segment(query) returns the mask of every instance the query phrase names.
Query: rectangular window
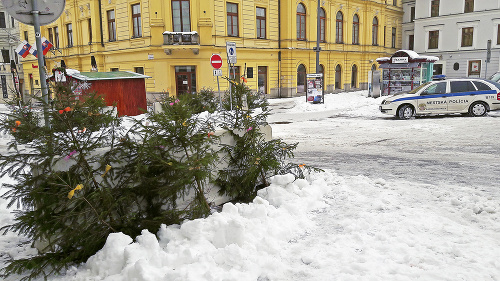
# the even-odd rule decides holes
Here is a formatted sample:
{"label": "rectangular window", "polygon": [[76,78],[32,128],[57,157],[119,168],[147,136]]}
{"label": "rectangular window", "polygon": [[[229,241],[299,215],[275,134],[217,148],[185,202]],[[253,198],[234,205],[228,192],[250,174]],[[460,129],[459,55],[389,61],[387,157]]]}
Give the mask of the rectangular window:
{"label": "rectangular window", "polygon": [[191,32],[190,17],[190,4],[189,0],[172,0],[172,10],[173,32]]}
{"label": "rectangular window", "polygon": [[73,34],[72,25],[71,23],[66,25],[67,31],[67,45],[68,47],[72,47],[73,45]]}
{"label": "rectangular window", "polygon": [[11,18],[11,27],[14,28],[15,28],[15,20],[12,16]]}
{"label": "rectangular window", "polygon": [[116,29],[115,16],[115,12],[114,10],[110,10],[108,11],[107,12],[108,30],[108,41],[116,41]]}
{"label": "rectangular window", "polygon": [[141,13],[141,9],[140,4],[135,4],[131,6],[132,10],[132,18],[133,36],[134,38],[141,37],[142,37],[142,28]]}
{"label": "rectangular window", "polygon": [[438,0],[432,0],[431,3],[431,17],[435,17],[439,16],[439,7],[440,1]]}
{"label": "rectangular window", "polygon": [[59,36],[58,27],[54,27],[54,41],[53,43],[56,49],[60,48],[59,47]]}
{"label": "rectangular window", "polygon": [[383,39],[384,40],[383,45],[385,48],[386,44],[386,26],[384,26],[384,30]]}
{"label": "rectangular window", "polygon": [[0,28],[6,28],[6,21],[5,14],[4,12],[0,12]]}
{"label": "rectangular window", "polygon": [[257,38],[263,39],[266,38],[266,10],[263,8],[257,7],[256,10],[257,33]]}
{"label": "rectangular window", "polygon": [[429,38],[428,49],[437,49],[438,47],[439,35],[439,31],[429,31]]}
{"label": "rectangular window", "polygon": [[410,50],[414,50],[414,35],[409,35],[408,42],[408,49]]}
{"label": "rectangular window", "polygon": [[134,67],[134,72],[141,74],[144,74],[144,67]]}
{"label": "rectangular window", "polygon": [[394,26],[392,29],[392,37],[391,35],[392,41],[391,46],[392,48],[396,48],[396,29]]}
{"label": "rectangular window", "polygon": [[240,66],[232,66],[230,69],[230,75],[229,77],[233,79],[237,82],[239,83],[240,81],[241,76],[240,75]]}
{"label": "rectangular window", "polygon": [[89,38],[89,44],[92,44],[93,39],[92,34],[92,27],[91,18],[89,18],[87,22],[88,22],[88,26]]}
{"label": "rectangular window", "polygon": [[48,28],[48,36],[49,36],[48,40],[53,44],[54,44],[54,40],[52,39],[54,39],[53,28]]}
{"label": "rectangular window", "polygon": [[119,71],[119,68],[110,68],[111,73],[112,72],[116,72]]}
{"label": "rectangular window", "polygon": [[227,22],[228,36],[239,36],[238,27],[238,5],[234,3],[227,3]]}
{"label": "rectangular window", "polygon": [[415,7],[411,7],[410,10],[410,21],[413,22],[414,22],[415,18]]}
{"label": "rectangular window", "polygon": [[464,13],[469,13],[474,11],[474,0],[465,0]]}
{"label": "rectangular window", "polygon": [[393,6],[397,6],[397,0],[393,0]]}
{"label": "rectangular window", "polygon": [[481,60],[470,60],[468,66],[468,75],[475,75],[479,76],[480,75],[481,65]]}
{"label": "rectangular window", "polygon": [[498,24],[497,27],[497,45],[500,45],[500,24]]}
{"label": "rectangular window", "polygon": [[10,63],[10,57],[9,50],[4,50],[3,48],[2,52],[2,56],[4,64],[5,63]]}
{"label": "rectangular window", "polygon": [[462,37],[461,46],[464,47],[471,47],[473,42],[473,27],[469,27],[465,28],[462,28]]}
{"label": "rectangular window", "polygon": [[28,33],[28,31],[24,31],[24,40],[25,40],[29,42]]}

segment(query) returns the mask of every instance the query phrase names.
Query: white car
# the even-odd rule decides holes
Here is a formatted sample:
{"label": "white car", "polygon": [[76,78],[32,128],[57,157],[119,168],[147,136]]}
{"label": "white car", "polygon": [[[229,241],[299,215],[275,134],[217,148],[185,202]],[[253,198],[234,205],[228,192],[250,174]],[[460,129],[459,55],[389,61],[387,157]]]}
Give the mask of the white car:
{"label": "white car", "polygon": [[496,82],[481,79],[467,78],[461,79],[451,79],[427,82],[409,92],[398,93],[383,100],[379,108],[382,113],[393,115],[397,118],[402,119],[409,119],[416,115],[432,115],[436,114],[467,113],[472,116],[484,116],[489,111],[500,109],[500,84]]}

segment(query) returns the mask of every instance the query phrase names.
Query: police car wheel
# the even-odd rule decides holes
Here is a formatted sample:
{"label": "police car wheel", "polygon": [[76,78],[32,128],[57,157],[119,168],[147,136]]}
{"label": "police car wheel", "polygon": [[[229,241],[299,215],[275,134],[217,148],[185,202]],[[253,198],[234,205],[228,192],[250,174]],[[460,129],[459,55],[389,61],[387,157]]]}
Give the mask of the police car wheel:
{"label": "police car wheel", "polygon": [[487,106],[485,103],[481,102],[476,102],[472,104],[469,109],[469,115],[473,116],[474,117],[478,117],[485,116],[487,112]]}
{"label": "police car wheel", "polygon": [[400,119],[408,119],[412,118],[414,114],[414,110],[412,106],[408,105],[404,105],[398,109],[397,116]]}

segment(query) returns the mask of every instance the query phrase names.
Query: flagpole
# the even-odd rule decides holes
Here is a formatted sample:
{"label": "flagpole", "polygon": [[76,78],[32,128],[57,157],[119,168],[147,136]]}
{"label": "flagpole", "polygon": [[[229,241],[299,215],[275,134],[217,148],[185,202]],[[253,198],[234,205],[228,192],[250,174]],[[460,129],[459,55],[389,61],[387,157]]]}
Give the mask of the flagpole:
{"label": "flagpole", "polygon": [[32,12],[35,32],[36,46],[38,57],[38,66],[40,78],[40,82],[43,100],[44,104],[43,108],[44,114],[45,126],[50,127],[49,119],[48,106],[49,105],[48,98],[48,91],[45,72],[44,67],[44,60],[43,49],[41,39],[41,34],[39,16],[40,11],[38,9],[38,5],[37,0],[32,0],[32,4],[33,10]]}

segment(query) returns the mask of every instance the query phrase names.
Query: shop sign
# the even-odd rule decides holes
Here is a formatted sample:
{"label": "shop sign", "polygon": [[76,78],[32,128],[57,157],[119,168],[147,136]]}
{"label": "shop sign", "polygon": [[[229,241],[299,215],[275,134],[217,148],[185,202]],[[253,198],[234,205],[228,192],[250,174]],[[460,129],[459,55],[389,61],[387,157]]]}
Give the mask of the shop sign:
{"label": "shop sign", "polygon": [[392,63],[408,63],[408,57],[393,57],[392,59]]}

